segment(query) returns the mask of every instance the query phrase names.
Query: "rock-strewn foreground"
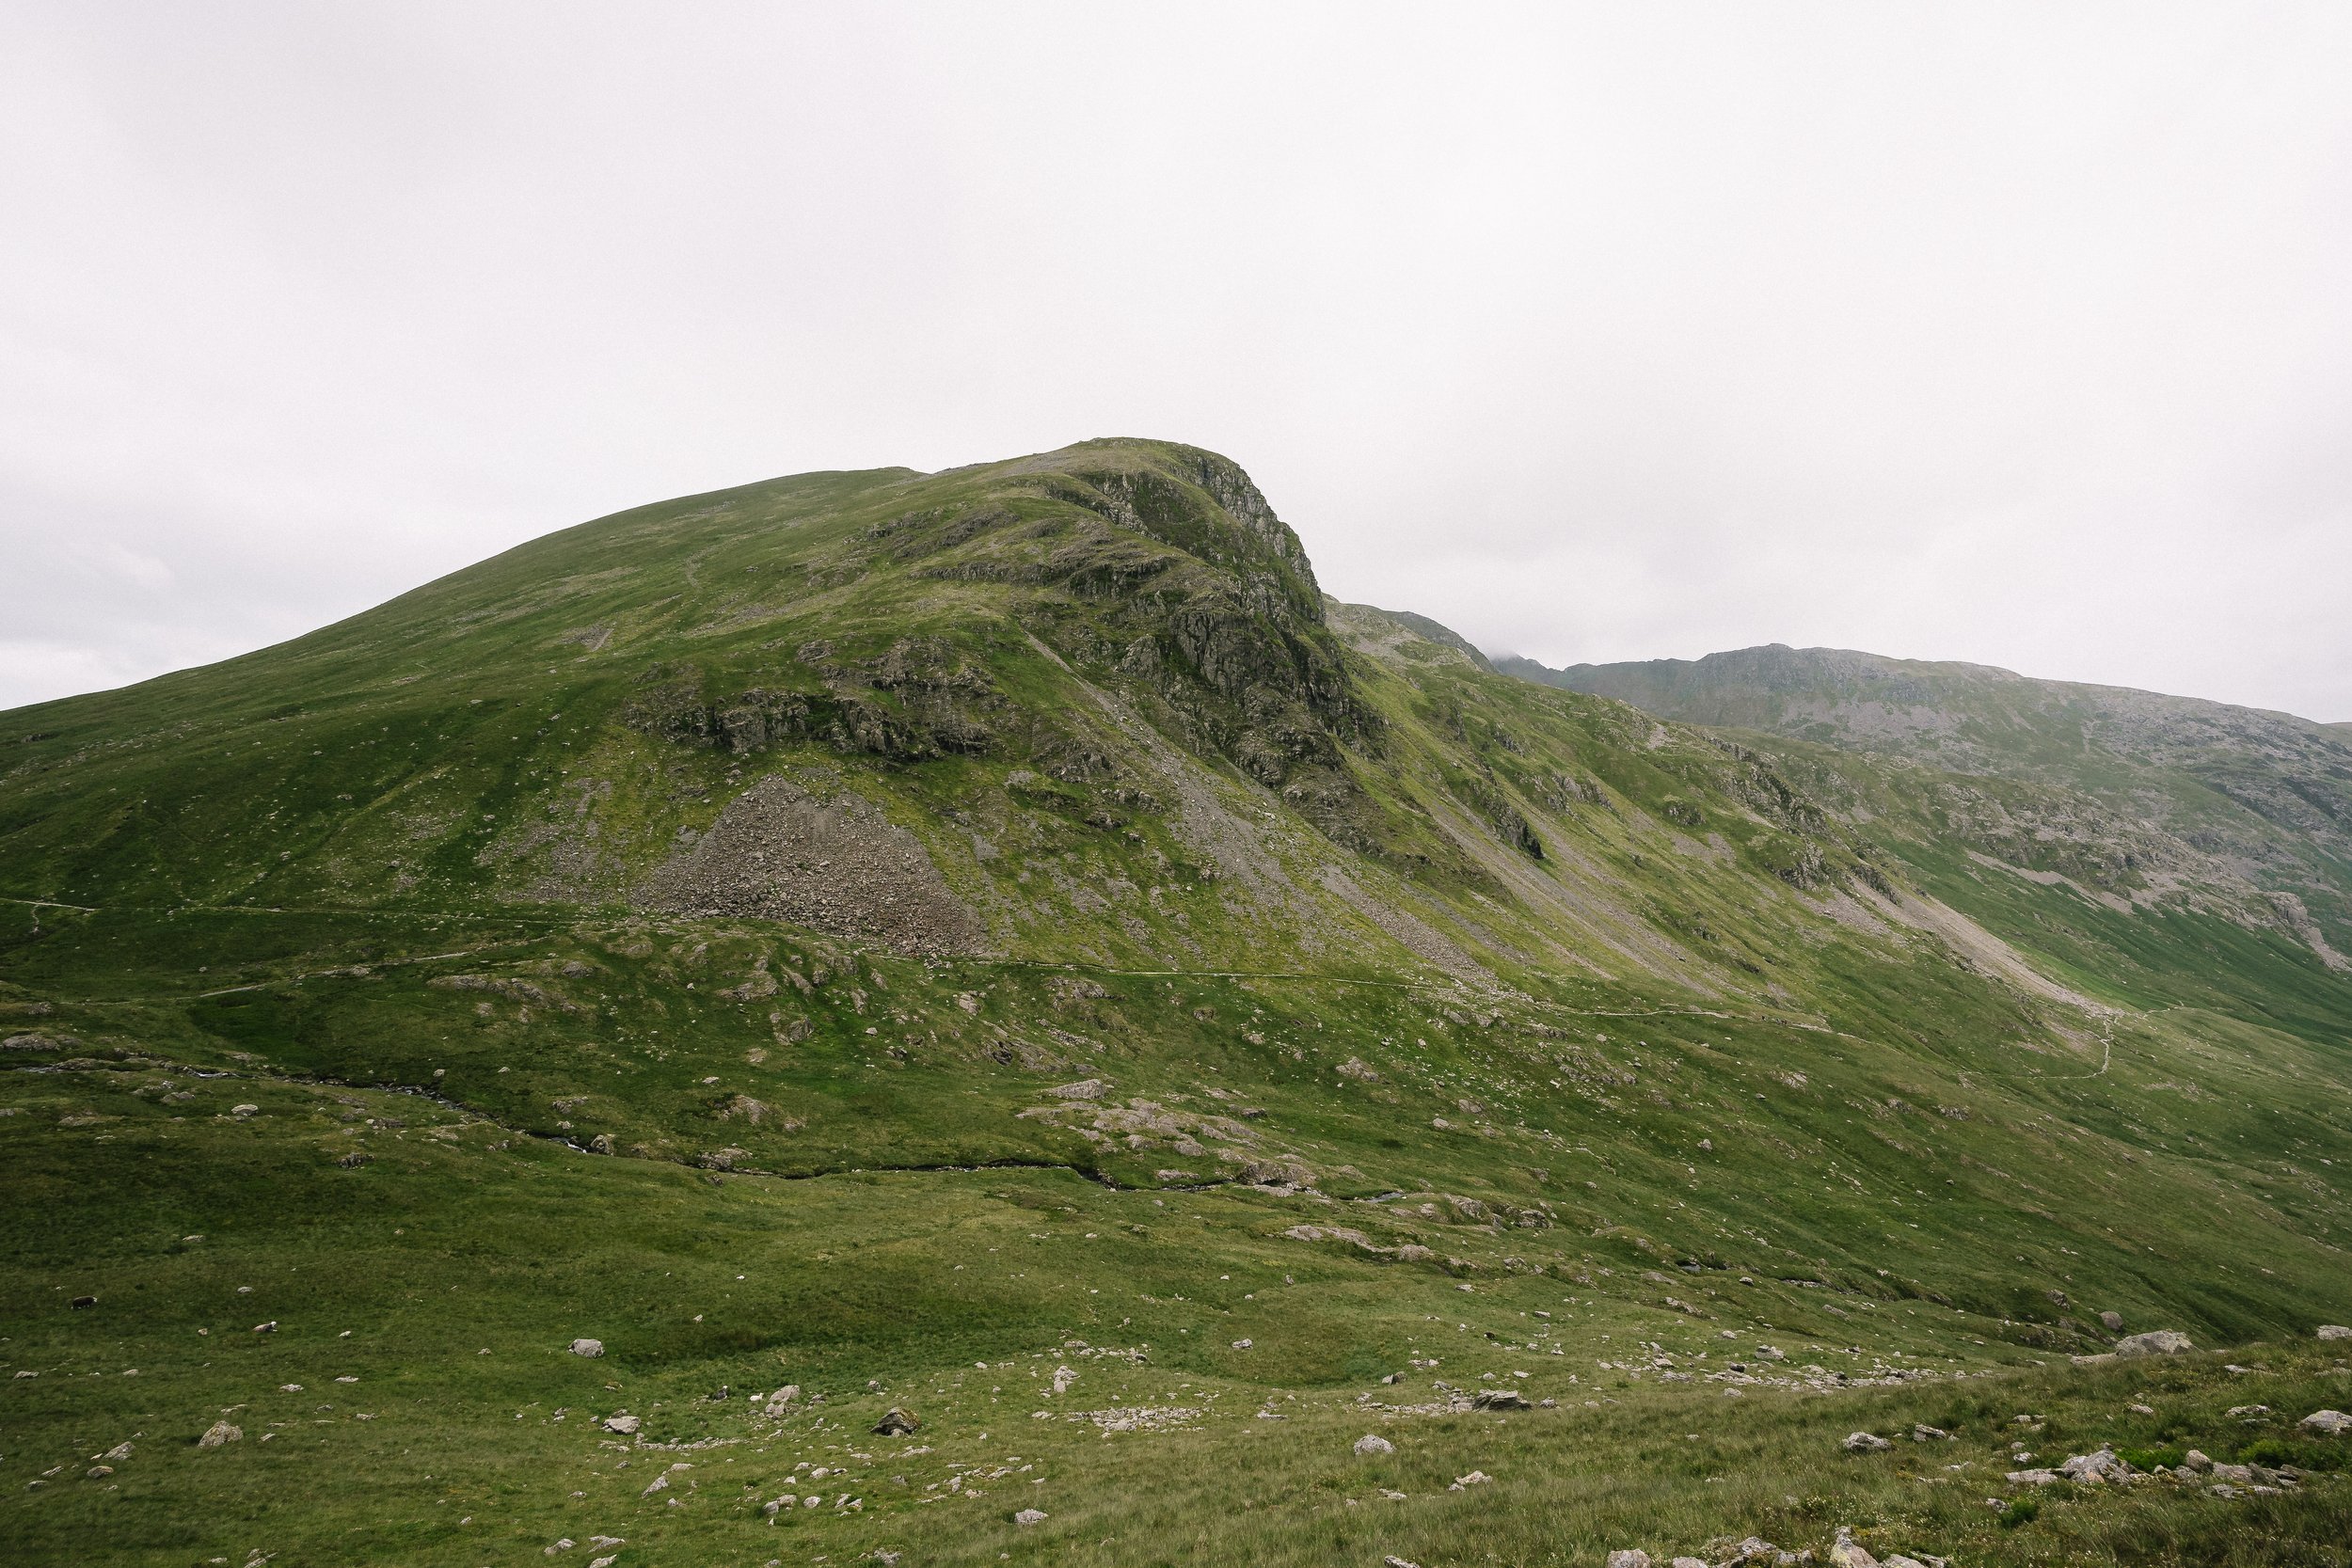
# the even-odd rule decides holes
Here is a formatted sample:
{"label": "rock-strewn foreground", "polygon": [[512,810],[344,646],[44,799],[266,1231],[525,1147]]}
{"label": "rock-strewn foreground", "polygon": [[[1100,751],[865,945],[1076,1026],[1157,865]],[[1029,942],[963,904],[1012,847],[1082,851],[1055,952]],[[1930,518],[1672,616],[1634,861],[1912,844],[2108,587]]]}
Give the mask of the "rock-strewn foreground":
{"label": "rock-strewn foreground", "polygon": [[1306,1562],[1898,1561],[2352,1561],[2342,1321],[2352,1314],[2345,1049],[2352,1011],[2331,827],[2299,823],[2271,785],[2328,814],[2325,747],[2208,733],[2193,768],[2256,826],[2189,792],[2133,816],[2087,782],[1785,735],[1729,735],[1503,674],[1434,622],[1326,599],[1295,538],[1237,467],[1189,447],[1115,440],[972,469],[805,475],[640,509],[546,538],[275,650],[0,721],[0,1532],[15,1562]]}

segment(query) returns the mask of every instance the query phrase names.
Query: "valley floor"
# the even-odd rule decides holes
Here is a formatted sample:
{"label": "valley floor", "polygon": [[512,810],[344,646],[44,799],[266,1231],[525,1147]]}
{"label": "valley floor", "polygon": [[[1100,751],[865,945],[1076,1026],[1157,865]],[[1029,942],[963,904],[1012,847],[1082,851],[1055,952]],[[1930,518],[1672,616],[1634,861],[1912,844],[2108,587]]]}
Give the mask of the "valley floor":
{"label": "valley floor", "polygon": [[[2307,1412],[2352,1404],[2344,1347],[2312,1340],[2082,1367],[1970,1332],[1980,1325],[1921,1300],[1828,1316],[1785,1281],[1513,1267],[1507,1230],[1453,1272],[1380,1263],[1295,1235],[1299,1199],[1261,1190],[1118,1191],[1066,1172],[1003,1170],[776,1180],[578,1154],[421,1098],[250,1076],[208,1080],[177,1118],[128,1093],[153,1074],[90,1064],[4,1075],[8,1217],[0,1533],[10,1563],[688,1564],[930,1562],[1598,1564],[1613,1548],[1719,1560],[1749,1535],[1823,1560],[1841,1525],[1869,1550],[1976,1563],[2352,1563],[2351,1442],[2298,1430]],[[2004,1475],[2110,1445],[2146,1470],[2188,1449],[2301,1474],[2275,1490],[2161,1479],[2118,1485],[2012,1485]],[[320,1176],[310,1111],[360,1101],[369,1158]],[[1461,1409],[1496,1388],[1523,1395],[1531,1409]],[[893,1407],[921,1422],[905,1436],[870,1430]],[[1855,1430],[1893,1438],[1884,1451],[1847,1452]]]}

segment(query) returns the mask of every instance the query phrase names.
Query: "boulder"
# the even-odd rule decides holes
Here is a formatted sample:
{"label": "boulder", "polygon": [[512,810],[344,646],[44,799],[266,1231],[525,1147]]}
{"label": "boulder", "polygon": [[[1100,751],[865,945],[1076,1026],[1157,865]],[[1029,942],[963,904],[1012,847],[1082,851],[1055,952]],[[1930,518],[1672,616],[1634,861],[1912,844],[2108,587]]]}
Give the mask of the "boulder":
{"label": "boulder", "polygon": [[2156,1330],[2126,1337],[2116,1341],[2114,1352],[2118,1356],[2141,1356],[2192,1353],[2196,1348],[2185,1333],[2169,1330]]}
{"label": "boulder", "polygon": [[1891,1441],[1869,1433],[1860,1431],[1850,1433],[1842,1442],[1843,1449],[1850,1452],[1873,1452],[1885,1450],[1894,1447]]}
{"label": "boulder", "polygon": [[571,1354],[586,1357],[598,1357],[604,1355],[604,1346],[601,1340],[590,1338],[581,1338],[573,1339],[568,1348]]}
{"label": "boulder", "polygon": [[1841,1526],[1828,1551],[1828,1561],[1836,1568],[1881,1568],[1879,1561],[1867,1549],[1852,1540],[1850,1528]]}
{"label": "boulder", "polygon": [[771,1418],[779,1418],[787,1413],[790,1406],[800,1396],[801,1390],[798,1386],[787,1385],[773,1392],[769,1398],[763,1411],[764,1416]]}
{"label": "boulder", "polygon": [[216,1422],[202,1433],[198,1440],[198,1448],[202,1449],[215,1449],[242,1439],[243,1433],[240,1428],[230,1423],[224,1419]]}
{"label": "boulder", "polygon": [[642,1418],[636,1415],[617,1414],[605,1418],[601,1424],[605,1431],[621,1435],[633,1435],[642,1430]]}
{"label": "boulder", "polygon": [[1032,1508],[1025,1508],[1013,1514],[1014,1523],[1023,1528],[1030,1528],[1045,1521],[1049,1516],[1041,1511]]}
{"label": "boulder", "polygon": [[2127,1480],[2132,1473],[2131,1467],[2120,1459],[2111,1448],[2103,1448],[2090,1453],[2070,1456],[2060,1466],[2060,1473],[2068,1479],[2083,1484],[2101,1484]]}
{"label": "boulder", "polygon": [[2190,1449],[2186,1452],[2179,1468],[2193,1472],[2206,1472],[2212,1469],[2214,1463],[2207,1455],[2195,1449]]}
{"label": "boulder", "polygon": [[2120,1313],[2110,1310],[2103,1310],[2098,1315],[2099,1320],[2108,1332],[2120,1334],[2124,1326],[2124,1321]]}
{"label": "boulder", "polygon": [[1389,1440],[1376,1434],[1369,1433],[1356,1440],[1352,1449],[1358,1456],[1372,1456],[1394,1453],[1394,1445]]}
{"label": "boulder", "polygon": [[911,1434],[920,1428],[920,1420],[914,1414],[898,1407],[893,1407],[885,1413],[882,1418],[871,1430],[876,1434],[895,1436]]}
{"label": "boulder", "polygon": [[1472,1400],[1472,1408],[1482,1410],[1525,1410],[1533,1408],[1532,1402],[1515,1389],[1492,1389],[1480,1391]]}
{"label": "boulder", "polygon": [[2055,1484],[2063,1479],[2057,1471],[2047,1468],[2028,1468],[2008,1472],[2005,1478],[2010,1484],[2025,1485],[2048,1485]]}
{"label": "boulder", "polygon": [[2333,1409],[2322,1409],[2306,1416],[2297,1423],[2301,1429],[2315,1435],[2329,1436],[2340,1436],[2352,1430],[2352,1416]]}
{"label": "boulder", "polygon": [[1646,1552],[1639,1549],[1619,1549],[1610,1552],[1606,1560],[1605,1568],[1651,1568],[1651,1560]]}
{"label": "boulder", "polygon": [[2352,1328],[2344,1325],[2328,1324],[2317,1327],[2316,1336],[2320,1340],[2336,1340],[2352,1339]]}
{"label": "boulder", "polygon": [[1944,1441],[1951,1440],[1951,1434],[1947,1431],[1924,1424],[1915,1424],[1912,1432],[1912,1438],[1915,1442]]}

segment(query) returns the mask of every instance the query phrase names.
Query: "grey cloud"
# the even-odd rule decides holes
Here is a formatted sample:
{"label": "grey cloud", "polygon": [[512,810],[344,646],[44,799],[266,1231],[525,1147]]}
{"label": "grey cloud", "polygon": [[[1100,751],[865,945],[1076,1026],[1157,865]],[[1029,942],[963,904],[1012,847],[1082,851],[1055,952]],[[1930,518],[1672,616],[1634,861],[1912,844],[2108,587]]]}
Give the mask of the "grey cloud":
{"label": "grey cloud", "polygon": [[2351,719],[2352,297],[2352,14],[2338,7],[779,7],[16,6],[0,46],[0,705],[98,687],[285,637],[544,531],[640,501],[799,468],[965,463],[1108,434],[1161,434],[1231,452],[1300,530],[1333,592],[1435,614],[1484,644],[1557,661],[1684,655],[1770,640],[1976,660]]}

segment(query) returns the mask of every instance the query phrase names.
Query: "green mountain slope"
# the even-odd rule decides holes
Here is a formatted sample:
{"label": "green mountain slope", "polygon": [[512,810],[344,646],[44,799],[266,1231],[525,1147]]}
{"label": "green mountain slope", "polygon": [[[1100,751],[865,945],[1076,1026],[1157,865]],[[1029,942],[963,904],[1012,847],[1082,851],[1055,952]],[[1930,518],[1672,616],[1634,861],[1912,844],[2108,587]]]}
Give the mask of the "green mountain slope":
{"label": "green mountain slope", "polygon": [[[1229,1536],[1210,1477],[1266,1463],[1263,1433],[1378,1423],[1422,1458],[1383,1550],[1467,1551],[1446,1486],[1504,1418],[1532,1499],[1605,1418],[1645,1444],[1740,1402],[1766,1432],[1852,1389],[1929,1390],[1915,1418],[2000,1444],[1967,1379],[2024,1375],[2116,1342],[2100,1311],[2216,1344],[2301,1335],[2351,1310],[2344,1052],[2352,983],[2282,922],[2266,883],[2162,884],[2140,863],[2075,863],[2013,823],[2060,786],[1977,777],[2008,823],[1951,831],[1957,806],[1829,745],[1759,745],[1502,674],[1434,622],[1327,599],[1295,537],[1230,461],[1168,442],[1104,441],[972,469],[810,474],[634,510],[540,540],[281,647],[126,689],[0,714],[0,968],[9,1370],[4,1528],[24,1561],[211,1558],[469,1563],[567,1547],[634,1563],[920,1549],[923,1560],[1192,1560],[1212,1538],[1262,1561],[1327,1561],[1336,1510],[1394,1500],[1311,1465],[1263,1481],[1264,1528]],[[1677,1459],[1642,1515],[1684,1536],[1826,1529],[1867,1502],[1987,1561],[2031,1545],[1983,1510],[1894,1503],[1903,1487],[1795,1458],[1726,1491]],[[1100,1445],[1153,1449],[1187,1501],[1148,1504]],[[1586,1497],[1559,1539],[1596,1548],[1636,1513]],[[2315,1488],[2279,1528],[2323,1541],[2344,1514]],[[1495,1386],[1556,1402],[1518,1417],[1470,1405]],[[923,1419],[912,1436],[869,1431],[893,1403]]]}
{"label": "green mountain slope", "polygon": [[[2259,1014],[2271,989],[2303,990],[2307,961],[2279,950],[2298,945],[2324,970],[2344,972],[2352,944],[2352,749],[2336,727],[2265,711],[2119,689],[2035,680],[1993,668],[1774,645],[1702,658],[1549,670],[1526,659],[1502,661],[1509,673],[1556,687],[1613,696],[1659,716],[1725,728],[1803,775],[1817,797],[1947,896],[2014,941],[2041,942],[2047,920],[1995,912],[2005,903],[2054,913],[2071,943],[2100,965],[2143,974],[2169,969],[2182,984],[2215,978],[2199,954],[2212,942],[2270,953],[2240,1005]],[[2222,967],[2221,987],[2248,974],[2244,957]],[[2059,892],[2037,898],[2021,881]],[[2181,921],[2175,940],[2159,915]]]}

